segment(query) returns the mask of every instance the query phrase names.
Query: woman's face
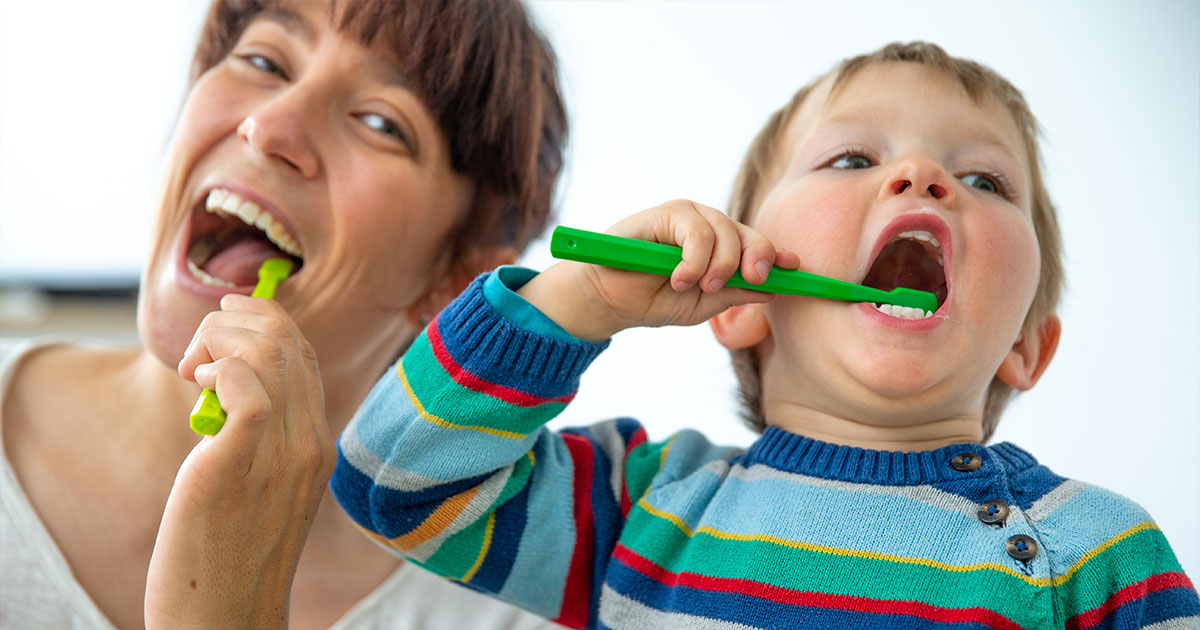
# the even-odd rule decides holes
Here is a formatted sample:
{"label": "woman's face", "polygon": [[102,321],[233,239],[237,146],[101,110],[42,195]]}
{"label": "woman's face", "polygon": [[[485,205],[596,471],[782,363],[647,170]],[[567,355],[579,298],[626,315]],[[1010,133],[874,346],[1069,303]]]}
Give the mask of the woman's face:
{"label": "woman's face", "polygon": [[266,12],[250,23],[227,57],[198,80],[185,103],[170,149],[159,218],[139,305],[139,330],[146,345],[166,364],[175,365],[204,315],[218,307],[220,297],[229,292],[250,293],[262,259],[290,253],[301,266],[275,295],[316,348],[323,370],[340,366],[374,366],[393,357],[400,343],[413,332],[411,322],[437,307],[421,299],[449,280],[444,243],[467,209],[473,193],[471,181],[452,171],[447,143],[430,114],[385,51],[361,46],[352,36],[336,32],[322,3],[298,3],[295,8]]}

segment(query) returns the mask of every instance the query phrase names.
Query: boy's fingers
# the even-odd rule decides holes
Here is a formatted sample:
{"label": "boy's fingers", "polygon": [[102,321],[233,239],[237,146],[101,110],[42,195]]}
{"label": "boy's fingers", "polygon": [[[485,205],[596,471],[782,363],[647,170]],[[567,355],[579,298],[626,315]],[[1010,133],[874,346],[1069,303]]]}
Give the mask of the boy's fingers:
{"label": "boy's fingers", "polygon": [[676,267],[671,276],[671,284],[674,289],[681,292],[686,290],[700,281],[709,265],[716,239],[712,226],[696,212],[683,214],[672,221],[672,238],[682,249],[682,261]]}
{"label": "boy's fingers", "polygon": [[737,224],[742,247],[740,265],[742,276],[745,280],[754,284],[760,284],[765,281],[776,259],[776,248],[764,235],[742,224]]}
{"label": "boy's fingers", "polygon": [[700,281],[701,290],[712,294],[720,291],[728,280],[738,269],[742,252],[742,244],[738,224],[716,210],[701,206],[698,210],[713,229],[715,239],[707,270]]}
{"label": "boy's fingers", "polygon": [[789,250],[776,248],[774,265],[787,269],[798,269],[800,265],[800,259],[798,254]]}

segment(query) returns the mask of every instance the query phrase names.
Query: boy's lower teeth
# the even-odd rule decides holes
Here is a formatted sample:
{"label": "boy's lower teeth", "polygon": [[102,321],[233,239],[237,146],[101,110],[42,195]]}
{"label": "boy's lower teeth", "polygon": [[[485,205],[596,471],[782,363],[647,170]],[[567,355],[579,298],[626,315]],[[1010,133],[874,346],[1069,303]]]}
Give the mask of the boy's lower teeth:
{"label": "boy's lower teeth", "polygon": [[873,304],[874,308],[883,313],[893,317],[909,320],[924,319],[932,316],[932,312],[924,311],[921,309],[888,304]]}

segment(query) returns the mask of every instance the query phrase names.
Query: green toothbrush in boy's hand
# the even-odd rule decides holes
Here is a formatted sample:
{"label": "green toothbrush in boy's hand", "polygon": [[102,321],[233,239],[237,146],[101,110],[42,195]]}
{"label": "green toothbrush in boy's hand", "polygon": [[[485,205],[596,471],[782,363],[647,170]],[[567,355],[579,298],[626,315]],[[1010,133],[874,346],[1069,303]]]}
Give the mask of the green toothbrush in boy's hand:
{"label": "green toothbrush in boy's hand", "polygon": [[[189,417],[192,430],[200,435],[217,435],[226,420],[226,414],[219,401],[215,392],[205,388],[199,397]],[[263,262],[258,273],[258,281],[251,296],[260,298],[273,299],[277,286],[290,275],[294,267],[292,261],[285,258],[270,258]]]}
{"label": "green toothbrush in boy's hand", "polygon": [[[559,226],[553,230],[550,247],[553,257],[621,269],[669,276],[682,260],[682,249],[677,246]],[[764,283],[752,284],[743,279],[739,270],[727,281],[726,286],[766,292],[807,296],[849,301],[899,305],[933,313],[939,307],[934,293],[901,287],[887,291],[826,277],[803,271],[773,267]]]}

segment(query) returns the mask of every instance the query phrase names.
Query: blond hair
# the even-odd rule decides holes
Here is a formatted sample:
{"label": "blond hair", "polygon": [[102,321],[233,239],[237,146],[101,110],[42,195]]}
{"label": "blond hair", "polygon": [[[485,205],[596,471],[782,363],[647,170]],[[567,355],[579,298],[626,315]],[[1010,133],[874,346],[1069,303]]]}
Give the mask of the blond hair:
{"label": "blond hair", "polygon": [[[1041,254],[1039,285],[1022,329],[1027,333],[1057,308],[1064,284],[1061,234],[1054,208],[1043,180],[1037,140],[1040,134],[1038,124],[1023,96],[1011,83],[993,70],[976,62],[950,56],[939,46],[924,41],[905,44],[892,43],[875,52],[846,59],[831,71],[798,90],[786,105],[770,116],[749,147],[734,183],[728,210],[732,218],[748,223],[771,183],[772,172],[783,137],[791,120],[817,85],[829,77],[833,77],[832,92],[862,69],[873,64],[896,62],[917,63],[956,81],[977,104],[991,98],[1004,106],[1012,117],[1021,134],[1029,164],[1032,219]],[[744,418],[753,429],[760,431],[766,426],[761,406],[761,383],[759,358],[754,348],[731,351],[734,370],[738,379]],[[987,392],[983,416],[983,441],[991,437],[1004,408],[1015,393],[1014,388],[994,377]]]}

